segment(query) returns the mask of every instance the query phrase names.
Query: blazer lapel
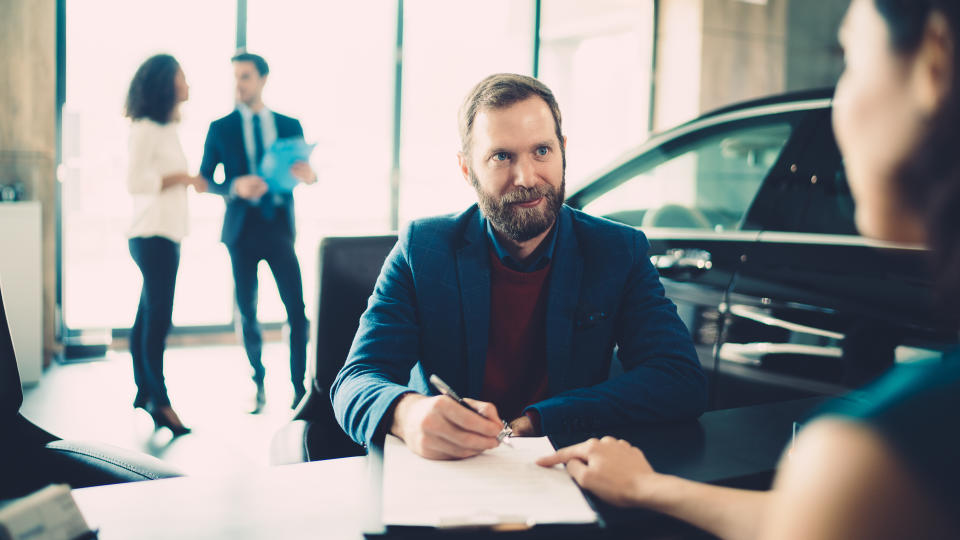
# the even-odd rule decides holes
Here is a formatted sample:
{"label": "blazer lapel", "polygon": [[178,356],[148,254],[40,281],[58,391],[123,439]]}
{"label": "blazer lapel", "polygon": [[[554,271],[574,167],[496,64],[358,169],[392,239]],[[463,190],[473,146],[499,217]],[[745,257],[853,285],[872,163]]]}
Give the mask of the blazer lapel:
{"label": "blazer lapel", "polygon": [[572,342],[575,313],[580,292],[584,262],[579,249],[570,210],[563,205],[557,219],[558,235],[551,267],[551,275],[549,279],[546,322],[546,351],[548,374],[548,393],[554,395],[564,390],[566,373],[573,361],[572,354]]}
{"label": "blazer lapel", "polygon": [[470,219],[465,229],[464,236],[465,244],[459,248],[456,254],[456,260],[460,289],[461,309],[465,328],[467,365],[466,382],[466,396],[478,397],[482,389],[488,341],[490,310],[490,268],[487,244],[479,210]]}

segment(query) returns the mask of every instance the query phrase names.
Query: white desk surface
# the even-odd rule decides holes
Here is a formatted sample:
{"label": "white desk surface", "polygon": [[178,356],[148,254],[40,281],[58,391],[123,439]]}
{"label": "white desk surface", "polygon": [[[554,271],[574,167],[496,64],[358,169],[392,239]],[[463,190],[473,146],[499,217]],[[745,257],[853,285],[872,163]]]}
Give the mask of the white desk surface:
{"label": "white desk surface", "polygon": [[99,540],[210,539],[363,539],[363,527],[371,520],[367,457],[348,458],[259,469],[242,476],[222,477],[195,476],[79,489],[73,490],[74,497],[89,526],[99,529]]}

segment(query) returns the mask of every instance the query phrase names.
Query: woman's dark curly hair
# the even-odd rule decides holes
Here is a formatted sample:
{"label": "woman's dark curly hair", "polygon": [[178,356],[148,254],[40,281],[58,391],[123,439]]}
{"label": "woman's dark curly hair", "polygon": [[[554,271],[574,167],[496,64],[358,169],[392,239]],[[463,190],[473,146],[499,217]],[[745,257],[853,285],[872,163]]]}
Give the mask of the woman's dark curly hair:
{"label": "woman's dark curly hair", "polygon": [[960,303],[960,47],[960,3],[956,0],[874,0],[878,11],[887,23],[892,49],[898,53],[908,55],[916,52],[921,44],[927,24],[934,13],[939,13],[947,21],[954,43],[951,86],[924,139],[909,160],[899,172],[899,189],[907,204],[925,220],[927,239],[932,251],[938,293],[937,304],[956,323],[960,317],[958,310]]}
{"label": "woman's dark curly hair", "polygon": [[147,59],[137,70],[131,82],[127,96],[124,115],[134,120],[148,118],[160,124],[165,124],[171,121],[174,109],[177,103],[176,97],[175,78],[181,66],[173,56],[166,54],[158,54]]}

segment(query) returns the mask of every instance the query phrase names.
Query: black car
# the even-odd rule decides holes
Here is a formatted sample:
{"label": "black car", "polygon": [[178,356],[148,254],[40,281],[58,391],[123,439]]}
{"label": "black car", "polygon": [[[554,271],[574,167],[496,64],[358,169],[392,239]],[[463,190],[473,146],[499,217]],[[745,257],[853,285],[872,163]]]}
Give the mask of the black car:
{"label": "black car", "polygon": [[818,90],[763,99],[721,109],[655,136],[568,196],[569,206],[643,229],[651,243],[651,259],[660,272],[667,295],[675,302],[696,343],[703,367],[713,376],[713,408],[724,408],[822,394],[838,394],[869,381],[895,363],[937,358],[958,340],[955,329],[936,316],[932,301],[927,252],[919,246],[879,242],[859,236],[852,220],[854,207],[831,126],[831,90]]}

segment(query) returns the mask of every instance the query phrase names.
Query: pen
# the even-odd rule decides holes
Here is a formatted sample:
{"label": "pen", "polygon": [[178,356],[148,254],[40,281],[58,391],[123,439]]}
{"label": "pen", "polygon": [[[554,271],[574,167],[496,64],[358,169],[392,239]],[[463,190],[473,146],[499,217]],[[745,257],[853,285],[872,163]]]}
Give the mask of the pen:
{"label": "pen", "polygon": [[[454,390],[435,374],[431,374],[428,381],[441,393],[453,399],[466,408],[485,418],[481,413],[470,405],[459,396]],[[503,421],[503,427],[497,438],[498,442],[503,442],[504,438],[512,436],[512,429],[506,421]]]}

